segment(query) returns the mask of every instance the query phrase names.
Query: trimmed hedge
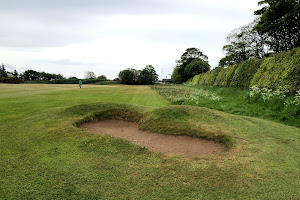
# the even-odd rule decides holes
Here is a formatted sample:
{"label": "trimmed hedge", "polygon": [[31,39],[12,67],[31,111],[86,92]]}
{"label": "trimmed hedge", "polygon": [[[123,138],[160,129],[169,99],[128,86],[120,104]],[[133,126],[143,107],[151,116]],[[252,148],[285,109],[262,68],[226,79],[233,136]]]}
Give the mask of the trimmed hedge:
{"label": "trimmed hedge", "polygon": [[0,78],[0,83],[4,83],[17,84],[24,83],[24,80],[16,77],[3,77],[5,78],[1,77]]}
{"label": "trimmed hedge", "polygon": [[220,86],[229,87],[235,87],[248,88],[255,85],[261,88],[269,88],[275,90],[284,88],[288,88],[290,92],[294,92],[300,89],[300,48],[296,48],[291,51],[281,53],[269,58],[256,60],[257,59],[251,59],[235,65],[230,66],[226,68],[217,68],[204,74],[200,74],[195,76],[191,81],[195,84],[200,84]]}
{"label": "trimmed hedge", "polygon": [[251,81],[250,87],[255,85],[261,88],[266,87],[274,90],[279,89],[286,87],[292,92],[300,90],[300,47],[289,52],[284,52],[276,55],[276,56],[265,59]]}
{"label": "trimmed hedge", "polygon": [[251,81],[255,73],[256,73],[263,61],[263,59],[252,59],[248,60],[239,64],[238,65],[234,75],[230,84],[231,87],[238,87],[245,88],[249,88],[250,84]]}
{"label": "trimmed hedge", "polygon": [[223,81],[224,81],[226,74],[227,68],[222,68],[217,77],[216,78],[215,82],[214,83],[215,86],[221,86]]}
{"label": "trimmed hedge", "polygon": [[189,81],[192,82],[194,84],[199,84],[199,80],[200,80],[202,74],[200,74],[195,76]]}
{"label": "trimmed hedge", "polygon": [[216,78],[213,84],[210,85],[222,86],[229,87],[233,77],[236,69],[237,67],[237,65],[232,65],[234,66],[230,66],[226,68],[221,68],[221,70],[219,70],[218,76]]}

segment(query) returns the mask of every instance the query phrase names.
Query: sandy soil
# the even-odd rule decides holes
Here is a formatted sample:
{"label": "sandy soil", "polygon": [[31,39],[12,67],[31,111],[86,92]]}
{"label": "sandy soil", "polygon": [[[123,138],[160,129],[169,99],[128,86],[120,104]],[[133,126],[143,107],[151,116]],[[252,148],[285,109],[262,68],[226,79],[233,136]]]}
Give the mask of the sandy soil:
{"label": "sandy soil", "polygon": [[197,157],[212,154],[218,154],[226,149],[222,144],[211,141],[208,141],[193,137],[183,136],[178,136],[168,135],[153,133],[145,131],[140,131],[138,128],[138,123],[132,122],[128,122],[121,120],[112,120],[98,121],[97,120],[81,124],[79,128],[84,129],[91,132],[99,134],[107,134],[113,136],[117,138],[122,138],[140,146],[148,148],[150,151],[159,152],[169,155],[180,155],[190,157]]}

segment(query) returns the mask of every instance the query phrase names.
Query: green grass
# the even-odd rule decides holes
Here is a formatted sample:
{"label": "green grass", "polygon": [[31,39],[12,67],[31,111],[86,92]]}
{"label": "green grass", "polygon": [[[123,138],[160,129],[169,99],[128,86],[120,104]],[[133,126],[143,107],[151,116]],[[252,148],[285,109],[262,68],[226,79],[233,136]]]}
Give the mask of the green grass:
{"label": "green grass", "polygon": [[231,87],[229,88],[217,86],[197,85],[175,85],[171,86],[163,85],[156,85],[151,87],[175,105],[181,105],[179,104],[188,105],[199,106],[234,114],[256,117],[270,120],[292,126],[300,127],[300,105],[285,106],[285,101],[294,99],[293,94],[282,99],[274,97],[268,101],[264,102],[263,98],[254,99],[249,97],[249,90]]}
{"label": "green grass", "polygon": [[[300,129],[260,119],[229,114],[211,109],[192,106],[173,106],[148,86],[104,86],[86,85],[80,90],[77,85],[32,85],[28,84],[14,85],[0,84],[0,199],[299,199],[300,195]],[[140,128],[170,134],[186,134],[224,142],[231,149],[221,154],[199,158],[186,158],[178,156],[167,156],[152,152],[121,139],[93,134],[77,128],[74,125],[94,117],[108,118],[119,116],[127,120],[140,121]]]}

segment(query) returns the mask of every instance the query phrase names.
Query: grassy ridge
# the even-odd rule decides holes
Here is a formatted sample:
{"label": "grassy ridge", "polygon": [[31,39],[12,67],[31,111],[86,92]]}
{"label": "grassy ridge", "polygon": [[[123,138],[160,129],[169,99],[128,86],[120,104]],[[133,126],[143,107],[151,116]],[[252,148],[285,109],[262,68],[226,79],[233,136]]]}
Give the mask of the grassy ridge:
{"label": "grassy ridge", "polygon": [[156,91],[170,101],[175,105],[189,105],[205,107],[234,114],[243,115],[254,117],[258,117],[264,119],[268,119],[277,122],[293,126],[300,127],[300,106],[296,104],[286,105],[286,103],[295,99],[294,95],[287,96],[286,97],[273,95],[269,100],[265,100],[259,96],[251,97],[249,91],[244,89],[229,87],[231,88],[201,85],[175,85],[171,86],[158,85],[151,87]]}
{"label": "grassy ridge", "polygon": [[[9,85],[1,84],[0,97],[0,144],[1,148],[0,169],[0,199],[242,199],[296,199],[300,196],[300,192],[297,188],[300,184],[299,156],[300,144],[299,139],[300,129],[259,119],[239,116],[204,108],[189,106],[173,106],[147,86],[90,86],[80,89],[75,85],[21,85]],[[235,139],[236,143],[233,149],[216,156],[209,156],[199,159],[190,159],[178,156],[171,157],[152,152],[124,140],[106,136],[96,135],[74,127],[74,123],[96,116],[108,117],[114,115],[116,111],[127,119],[140,120],[141,126],[148,125],[146,129],[157,128],[157,123],[161,121],[179,126],[186,124],[205,133],[221,132]]]}

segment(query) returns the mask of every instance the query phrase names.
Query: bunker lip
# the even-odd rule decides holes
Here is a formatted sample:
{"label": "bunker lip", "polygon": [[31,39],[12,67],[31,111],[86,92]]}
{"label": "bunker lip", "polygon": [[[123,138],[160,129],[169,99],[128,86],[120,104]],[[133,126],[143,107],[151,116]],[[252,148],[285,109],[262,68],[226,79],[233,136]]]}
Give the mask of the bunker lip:
{"label": "bunker lip", "polygon": [[169,135],[154,133],[146,131],[142,131],[138,129],[138,122],[129,122],[122,120],[118,119],[100,120],[95,119],[92,121],[83,123],[79,125],[79,128],[95,133],[100,134],[105,134],[110,135],[117,138],[121,138],[129,141],[139,146],[148,148],[150,151],[159,152],[168,155],[179,155],[189,157],[199,157],[207,155],[219,154],[227,149],[223,144],[217,142],[204,140],[199,138],[186,136],[181,136]]}

